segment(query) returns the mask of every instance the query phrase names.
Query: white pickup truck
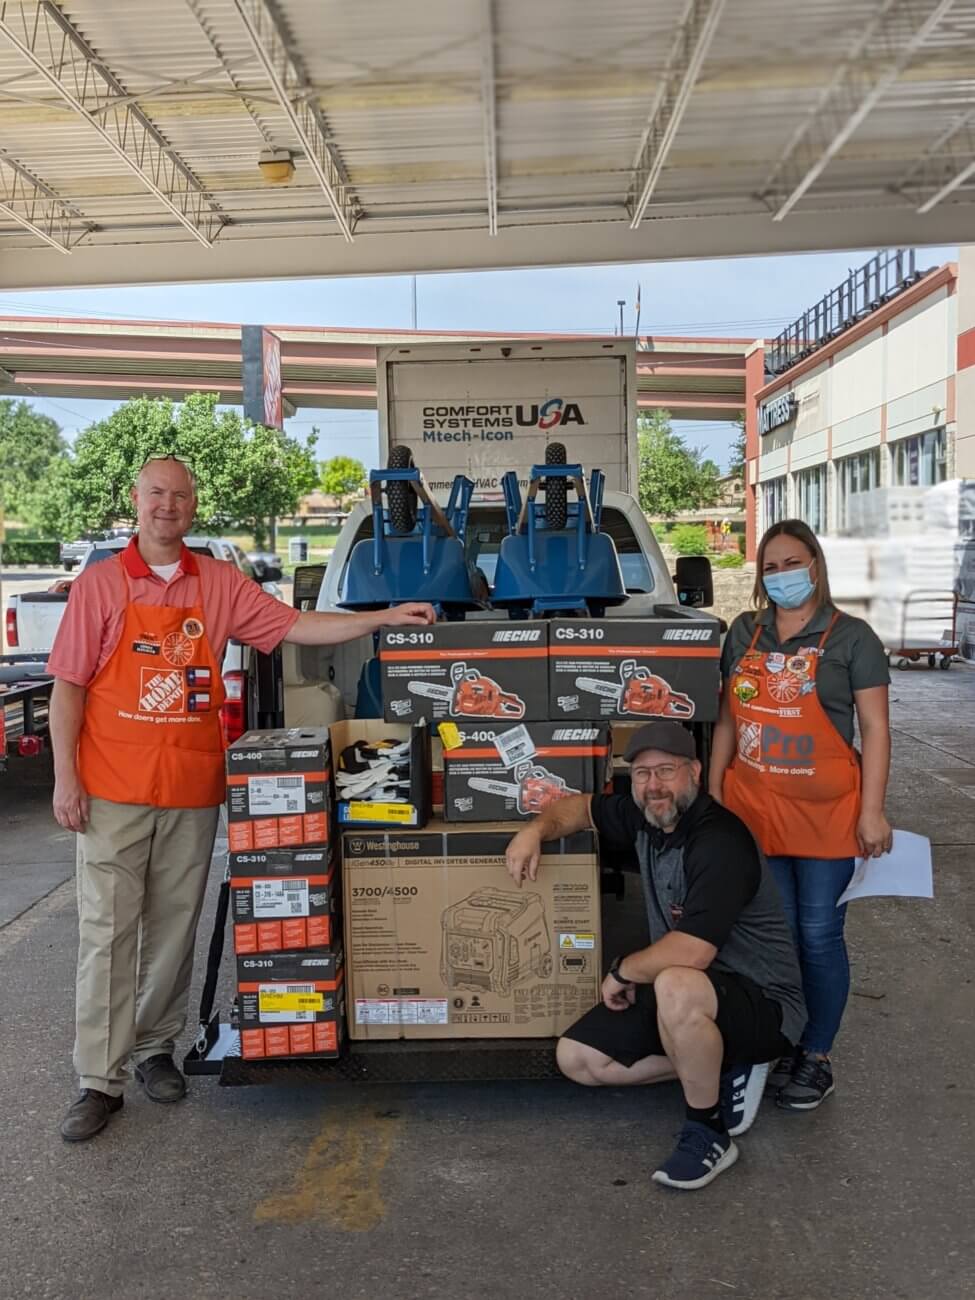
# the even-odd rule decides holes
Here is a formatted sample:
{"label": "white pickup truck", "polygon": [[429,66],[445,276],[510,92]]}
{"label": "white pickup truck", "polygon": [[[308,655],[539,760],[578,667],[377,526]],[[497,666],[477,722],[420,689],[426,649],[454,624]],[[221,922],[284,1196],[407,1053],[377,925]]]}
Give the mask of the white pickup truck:
{"label": "white pickup truck", "polygon": [[[68,599],[72,579],[62,579],[45,591],[22,593],[9,597],[6,615],[7,646],[21,655],[32,655],[42,660],[50,651]],[[251,648],[232,640],[227,646],[222,667],[222,674],[227,700],[222,711],[225,734],[229,743],[238,738],[257,717],[256,693],[258,686],[251,668]],[[228,539],[197,536],[188,536],[184,542],[191,551],[234,564],[248,577],[258,580],[253,566],[239,547]],[[128,545],[128,537],[116,537],[109,540],[92,542],[80,563],[79,576],[92,566],[116,555]],[[262,589],[281,600],[283,594],[277,580],[281,577],[280,570],[266,569]]]}

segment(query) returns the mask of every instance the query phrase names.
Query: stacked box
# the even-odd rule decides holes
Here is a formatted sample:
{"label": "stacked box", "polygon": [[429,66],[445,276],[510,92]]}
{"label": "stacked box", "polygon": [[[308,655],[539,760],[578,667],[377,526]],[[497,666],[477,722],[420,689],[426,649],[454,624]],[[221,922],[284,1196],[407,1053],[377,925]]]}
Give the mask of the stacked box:
{"label": "stacked box", "polygon": [[542,721],[549,715],[546,676],[548,625],[543,621],[475,621],[440,624],[421,629],[387,628],[381,632],[379,652],[385,720],[393,722],[457,720]]}
{"label": "stacked box", "polygon": [[544,1038],[557,1036],[597,1002],[601,977],[599,872],[596,834],[590,830],[543,846],[537,881],[516,887],[505,867],[505,850],[518,825],[448,825],[433,822],[422,831],[395,830],[345,833],[342,837],[350,1038],[355,1039]]}
{"label": "stacked box", "polygon": [[444,742],[444,818],[449,822],[483,822],[503,820],[527,820],[545,810],[553,801],[571,794],[601,792],[610,781],[612,760],[609,727],[593,723],[567,725],[558,723],[536,722],[509,727],[474,724],[458,724]]}
{"label": "stacked box", "polygon": [[338,907],[340,889],[330,843],[331,794],[329,738],[327,728],[291,728],[247,733],[227,751],[229,867],[237,974],[237,1016],[243,1057],[250,1059],[289,1056],[337,1056],[344,1036],[342,951]]}

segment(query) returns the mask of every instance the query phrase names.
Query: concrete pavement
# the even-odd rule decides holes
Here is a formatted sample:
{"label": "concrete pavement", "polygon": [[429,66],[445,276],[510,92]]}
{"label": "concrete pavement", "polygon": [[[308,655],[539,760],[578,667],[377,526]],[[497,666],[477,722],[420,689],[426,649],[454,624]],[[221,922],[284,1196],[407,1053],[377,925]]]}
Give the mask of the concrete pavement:
{"label": "concrete pavement", "polygon": [[[734,1170],[698,1194],[669,1193],[648,1183],[655,1160],[669,1151],[682,1116],[677,1086],[602,1093],[565,1084],[265,1089],[220,1089],[214,1080],[193,1080],[190,1098],[177,1108],[153,1105],[131,1088],[122,1114],[95,1142],[75,1148],[60,1142],[56,1125],[75,1088],[70,1065],[74,951],[73,844],[48,819],[45,769],[15,763],[11,780],[0,779],[0,1076],[4,1110],[0,1156],[0,1291],[13,1300],[139,1300],[164,1296],[245,1300],[380,1300],[652,1297],[656,1300],[966,1300],[973,1295],[973,957],[972,867],[975,835],[975,670],[957,667],[947,674],[922,668],[893,673],[895,759],[889,806],[895,825],[930,836],[935,845],[936,897],[933,901],[883,900],[855,904],[849,918],[855,989],[836,1054],[837,1094],[817,1113],[799,1117],[764,1107]],[[209,936],[209,911],[201,929],[201,955]]]}

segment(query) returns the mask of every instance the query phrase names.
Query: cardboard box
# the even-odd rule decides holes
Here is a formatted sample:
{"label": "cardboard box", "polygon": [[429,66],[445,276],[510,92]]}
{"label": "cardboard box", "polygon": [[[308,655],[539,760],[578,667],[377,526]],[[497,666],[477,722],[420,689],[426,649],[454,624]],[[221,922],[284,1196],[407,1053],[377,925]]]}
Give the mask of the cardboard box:
{"label": "cardboard box", "polygon": [[444,748],[444,817],[449,822],[481,822],[532,818],[557,798],[576,793],[591,793],[605,789],[611,777],[612,763],[609,727],[593,723],[573,724],[539,722],[507,727],[464,724],[455,727],[460,744]]}
{"label": "cardboard box", "polygon": [[426,629],[383,629],[380,638],[380,658],[384,715],[388,721],[404,721],[483,718],[501,721],[544,720],[548,715],[546,678],[547,623],[543,621],[474,621],[438,624]]}
{"label": "cardboard box", "polygon": [[337,870],[326,861],[327,870],[318,874],[269,876],[248,870],[246,874],[235,874],[231,867],[231,906],[234,923],[234,951],[239,955],[311,948],[329,948],[338,941]]}
{"label": "cardboard box", "polygon": [[422,827],[430,818],[432,792],[430,731],[427,726],[396,725],[376,720],[350,720],[332,724],[330,732],[336,772],[342,769],[344,751],[360,742],[371,744],[384,740],[410,741],[410,787],[408,800],[384,803],[342,798],[336,785],[335,801],[337,820],[340,826],[405,826]]}
{"label": "cardboard box", "polygon": [[237,1010],[242,1055],[248,1059],[272,1056],[309,1055],[338,1056],[345,1034],[344,978],[341,949],[327,952],[295,952],[237,958]]}
{"label": "cardboard box", "polygon": [[537,881],[518,888],[507,873],[503,855],[518,824],[455,827],[435,822],[416,834],[404,830],[343,834],[344,915],[350,1036],[354,1039],[439,1038],[544,1038],[558,1035],[598,1001],[601,976],[599,871],[595,833],[589,831],[544,847]]}
{"label": "cardboard box", "polygon": [[718,620],[675,613],[646,619],[552,620],[549,633],[549,717],[553,719],[615,719],[646,722],[657,717],[711,723],[718,715],[720,640]]}
{"label": "cardboard box", "polygon": [[229,850],[234,853],[308,844],[324,844],[328,841],[331,797],[329,744],[327,728],[293,728],[248,732],[227,750],[227,801]]}

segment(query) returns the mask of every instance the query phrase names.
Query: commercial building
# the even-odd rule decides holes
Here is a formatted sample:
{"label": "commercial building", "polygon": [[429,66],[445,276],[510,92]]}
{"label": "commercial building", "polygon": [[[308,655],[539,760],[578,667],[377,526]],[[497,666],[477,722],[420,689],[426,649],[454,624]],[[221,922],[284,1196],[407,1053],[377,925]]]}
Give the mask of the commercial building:
{"label": "commercial building", "polygon": [[757,344],[746,360],[749,407],[747,411],[747,497],[750,549],[766,527],[784,517],[801,517],[818,533],[841,535],[850,530],[855,495],[880,487],[927,486],[955,477],[975,477],[975,247],[965,247],[957,261],[920,274],[910,253],[880,255],[827,295],[774,342]]}

